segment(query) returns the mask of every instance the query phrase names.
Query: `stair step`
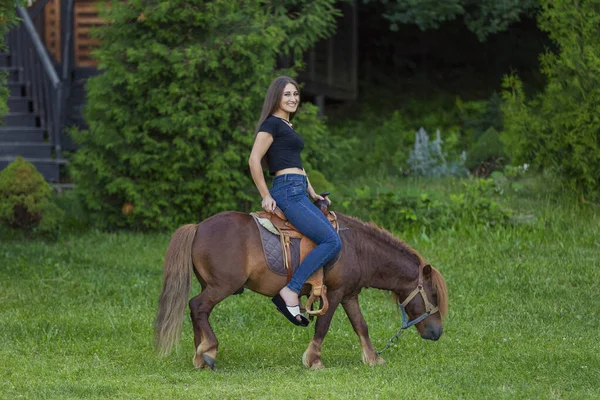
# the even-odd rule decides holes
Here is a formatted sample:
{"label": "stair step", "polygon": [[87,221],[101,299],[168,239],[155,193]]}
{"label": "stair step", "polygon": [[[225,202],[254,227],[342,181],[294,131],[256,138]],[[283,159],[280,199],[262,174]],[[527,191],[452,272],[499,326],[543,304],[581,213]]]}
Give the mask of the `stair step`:
{"label": "stair step", "polygon": [[[24,159],[32,163],[36,168],[44,177],[47,181],[52,182],[58,182],[60,175],[60,171],[59,169],[61,164],[66,164],[68,160],[64,159],[38,158],[28,158],[24,157]],[[0,156],[0,171],[16,159],[16,157],[6,157]]]}
{"label": "stair step", "polygon": [[0,157],[11,156],[18,156],[36,158],[51,158],[52,148],[51,143],[15,142],[0,142]]}
{"label": "stair step", "polygon": [[20,81],[21,74],[22,68],[16,67],[10,67],[0,66],[0,73],[2,72],[6,72],[7,76],[8,82],[15,82]]}
{"label": "stair step", "polygon": [[9,112],[16,113],[27,113],[31,112],[32,108],[31,99],[26,97],[8,97],[8,106]]}
{"label": "stair step", "polygon": [[43,142],[44,138],[44,128],[20,127],[12,127],[0,126],[0,142]]}
{"label": "stair step", "polygon": [[8,81],[7,86],[9,90],[9,96],[18,97],[26,96],[27,94],[26,86],[28,86],[23,82],[9,82]]}
{"label": "stair step", "polygon": [[37,127],[37,119],[35,114],[26,112],[19,112],[15,113],[9,112],[3,119],[4,124],[9,126],[32,127]]}

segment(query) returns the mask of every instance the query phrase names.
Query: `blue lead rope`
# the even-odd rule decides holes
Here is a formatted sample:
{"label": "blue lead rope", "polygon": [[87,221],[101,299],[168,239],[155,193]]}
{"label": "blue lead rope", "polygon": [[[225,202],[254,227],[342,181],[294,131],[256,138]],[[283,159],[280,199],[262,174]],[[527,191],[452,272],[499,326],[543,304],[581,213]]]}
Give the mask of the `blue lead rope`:
{"label": "blue lead rope", "polygon": [[385,351],[392,346],[397,342],[400,336],[405,330],[427,318],[431,313],[426,312],[417,318],[411,321],[408,320],[408,316],[403,305],[399,304],[401,310],[402,318],[401,316],[402,322],[401,327],[393,337],[389,340],[387,345],[381,350],[376,352],[377,355],[381,355]]}
{"label": "blue lead rope", "polygon": [[413,320],[409,321],[408,316],[403,305],[399,304],[400,310],[401,308],[402,318],[402,322],[401,329],[403,330],[408,328],[420,322],[426,318],[430,315],[428,312],[426,312],[417,318]]}

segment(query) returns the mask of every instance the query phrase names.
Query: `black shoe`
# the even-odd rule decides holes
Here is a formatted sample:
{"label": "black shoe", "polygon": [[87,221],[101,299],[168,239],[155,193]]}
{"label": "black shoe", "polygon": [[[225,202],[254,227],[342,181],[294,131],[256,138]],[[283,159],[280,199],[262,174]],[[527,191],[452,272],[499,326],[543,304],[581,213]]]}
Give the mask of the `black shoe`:
{"label": "black shoe", "polygon": [[[272,298],[272,301],[276,306],[279,312],[281,312],[289,321],[298,326],[305,327],[309,325],[309,320],[300,313],[300,306],[288,306],[280,295],[278,294]],[[299,315],[301,318],[301,322],[295,317]]]}

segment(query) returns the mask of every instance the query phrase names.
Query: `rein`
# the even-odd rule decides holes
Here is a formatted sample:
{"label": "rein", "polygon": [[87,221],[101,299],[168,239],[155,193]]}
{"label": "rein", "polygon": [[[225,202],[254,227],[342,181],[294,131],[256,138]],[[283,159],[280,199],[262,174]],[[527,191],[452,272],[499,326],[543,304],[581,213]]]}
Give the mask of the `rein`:
{"label": "rein", "polygon": [[[378,356],[397,342],[401,334],[407,329],[414,325],[415,325],[431,315],[439,311],[439,307],[435,306],[431,304],[423,287],[423,276],[422,272],[423,268],[423,262],[419,267],[419,275],[417,287],[414,289],[402,303],[398,304],[401,311],[401,326],[395,335],[391,338],[383,349],[377,352]],[[425,313],[410,321],[405,309],[405,308],[418,294],[420,294],[425,304]]]}

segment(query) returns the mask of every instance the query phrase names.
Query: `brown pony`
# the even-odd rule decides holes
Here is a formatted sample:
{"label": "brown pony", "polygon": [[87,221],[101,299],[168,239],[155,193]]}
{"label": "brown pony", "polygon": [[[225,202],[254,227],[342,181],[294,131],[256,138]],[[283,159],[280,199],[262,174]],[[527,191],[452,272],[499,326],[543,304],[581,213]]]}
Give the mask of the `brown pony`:
{"label": "brown pony", "polygon": [[[196,368],[214,368],[218,349],[218,341],[208,320],[214,306],[243,287],[267,296],[274,296],[286,283],[286,277],[271,272],[266,264],[258,231],[252,215],[230,211],[217,214],[197,224],[183,225],[173,234],[165,259],[163,284],[155,325],[155,344],[160,354],[167,355],[179,340],[183,316],[189,295],[193,270],[202,288],[201,293],[191,299],[189,304],[194,333],[195,351],[193,362]],[[325,271],[324,282],[327,287],[329,308],[326,314],[317,318],[314,336],[302,358],[304,365],[310,368],[323,368],[321,357],[321,346],[337,306],[341,303],[361,343],[363,362],[370,365],[385,363],[375,350],[368,335],[368,329],[359,307],[358,296],[362,288],[375,288],[391,291],[399,303],[403,301],[409,318],[426,317],[414,325],[423,339],[438,340],[442,333],[442,319],[447,313],[448,296],[445,282],[439,271],[427,264],[417,252],[390,233],[372,224],[366,224],[355,218],[339,214],[338,218],[343,246],[340,258],[335,265]],[[428,314],[435,305],[439,311]]]}

